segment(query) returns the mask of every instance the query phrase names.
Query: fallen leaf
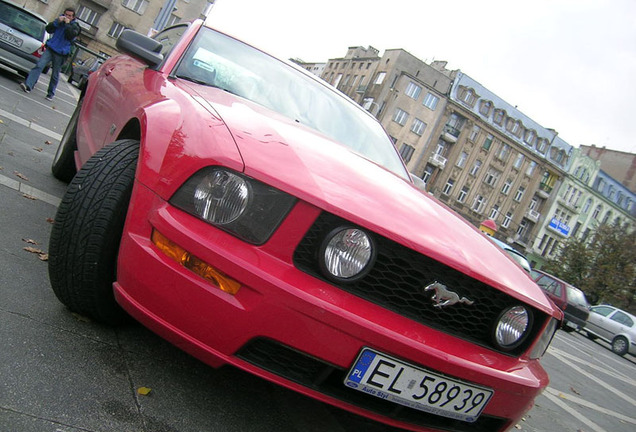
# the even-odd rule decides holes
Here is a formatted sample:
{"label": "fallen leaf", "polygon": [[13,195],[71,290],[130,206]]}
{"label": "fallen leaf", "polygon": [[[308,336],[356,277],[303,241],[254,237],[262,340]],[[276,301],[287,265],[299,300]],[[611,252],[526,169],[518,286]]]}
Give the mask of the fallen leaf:
{"label": "fallen leaf", "polygon": [[3,120],[0,119],[0,124],[4,123]]}
{"label": "fallen leaf", "polygon": [[581,395],[581,393],[576,390],[572,387],[570,387],[570,390],[574,393],[578,395]]}
{"label": "fallen leaf", "polygon": [[137,389],[137,393],[141,395],[145,396],[149,395],[152,390],[152,389],[145,387],[141,387]]}
{"label": "fallen leaf", "polygon": [[35,240],[29,239],[24,239],[23,237],[22,241],[23,241],[30,244],[38,245],[38,244]]}
{"label": "fallen leaf", "polygon": [[43,251],[39,249],[31,247],[24,247],[23,249],[28,252],[32,253],[37,254],[39,259],[42,261],[48,261],[48,259],[49,255]]}
{"label": "fallen leaf", "polygon": [[46,222],[53,224],[55,222],[54,219],[49,217],[50,218],[46,218]]}
{"label": "fallen leaf", "polygon": [[37,198],[31,195],[25,194],[23,194],[23,197],[29,199],[33,200],[37,200]]}
{"label": "fallen leaf", "polygon": [[33,247],[24,247],[23,249],[28,252],[34,253],[36,254],[40,254],[45,253],[41,250]]}
{"label": "fallen leaf", "polygon": [[32,149],[34,149],[34,150],[38,152],[42,152],[43,150],[43,148],[37,147]]}
{"label": "fallen leaf", "polygon": [[50,145],[53,143],[51,141],[47,140],[45,142],[46,145]]}
{"label": "fallen leaf", "polygon": [[13,151],[10,151],[6,153],[10,156],[14,156],[14,155]]}
{"label": "fallen leaf", "polygon": [[26,176],[19,172],[15,171],[14,170],[14,175],[15,175],[20,178],[26,181],[30,180],[26,177]]}

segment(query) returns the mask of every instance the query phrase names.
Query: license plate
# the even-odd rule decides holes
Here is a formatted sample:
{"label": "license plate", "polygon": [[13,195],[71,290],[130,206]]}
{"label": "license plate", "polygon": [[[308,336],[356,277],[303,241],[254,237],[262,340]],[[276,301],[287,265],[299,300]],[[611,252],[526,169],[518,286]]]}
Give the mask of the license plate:
{"label": "license plate", "polygon": [[353,389],[387,400],[416,409],[438,415],[468,422],[475,422],[494,393],[491,389],[470,384],[402,362],[391,357],[368,348],[364,348],[345,379],[344,384]]}
{"label": "license plate", "polygon": [[3,31],[0,31],[0,40],[4,41],[8,43],[17,47],[21,46],[23,42],[23,40],[10,34]]}

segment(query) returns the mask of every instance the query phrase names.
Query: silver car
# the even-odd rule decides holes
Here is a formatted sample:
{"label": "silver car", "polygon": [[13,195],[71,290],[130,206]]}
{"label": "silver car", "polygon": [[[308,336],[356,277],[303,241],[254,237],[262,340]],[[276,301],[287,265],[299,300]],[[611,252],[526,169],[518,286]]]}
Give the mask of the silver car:
{"label": "silver car", "polygon": [[592,339],[600,338],[610,343],[612,347],[613,352],[622,356],[629,352],[629,353],[636,356],[636,317],[624,311],[612,306],[606,305],[598,305],[590,307],[590,313],[584,328],[588,336]]}
{"label": "silver car", "polygon": [[18,71],[19,74],[26,77],[29,71],[35,64],[43,52],[46,38],[45,28],[47,23],[44,18],[12,2],[5,0],[0,0],[0,63]]}

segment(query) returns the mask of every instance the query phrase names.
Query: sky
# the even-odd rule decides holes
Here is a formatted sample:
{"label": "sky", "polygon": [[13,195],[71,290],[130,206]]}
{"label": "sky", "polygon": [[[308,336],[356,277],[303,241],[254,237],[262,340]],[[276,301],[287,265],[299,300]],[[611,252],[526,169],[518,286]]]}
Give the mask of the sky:
{"label": "sky", "polygon": [[555,129],[563,140],[573,146],[592,145],[636,154],[636,73],[636,0],[385,0],[217,0],[209,18],[213,26],[284,59],[299,58],[307,62],[325,62],[329,59],[343,57],[351,46],[372,46],[381,51],[402,48],[423,61],[443,60],[448,62],[447,69],[459,69],[545,127]]}

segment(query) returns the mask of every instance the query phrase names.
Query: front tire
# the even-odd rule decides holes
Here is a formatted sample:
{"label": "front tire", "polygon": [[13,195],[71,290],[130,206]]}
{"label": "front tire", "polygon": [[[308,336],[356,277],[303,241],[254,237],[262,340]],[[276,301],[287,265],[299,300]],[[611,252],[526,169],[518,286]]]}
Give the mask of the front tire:
{"label": "front tire", "polygon": [[108,145],[94,154],[71,181],[58,209],[52,231],[49,247],[49,275],[52,288],[58,299],[72,311],[106,324],[120,324],[128,320],[128,316],[115,300],[113,290],[113,283],[116,279],[116,268],[118,252],[133,185],[139,151],[139,142],[135,140],[121,140]]}
{"label": "front tire", "polygon": [[75,174],[76,170],[74,154],[77,149],[76,135],[79,115],[82,105],[83,99],[79,99],[76,108],[72,115],[63,135],[53,161],[51,168],[53,175],[58,179],[67,183],[71,181]]}
{"label": "front tire", "polygon": [[624,356],[628,351],[629,346],[629,342],[626,338],[622,336],[617,336],[612,342],[612,351],[617,354],[621,356]]}

